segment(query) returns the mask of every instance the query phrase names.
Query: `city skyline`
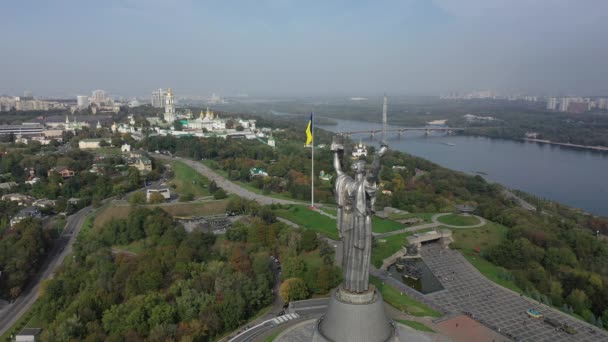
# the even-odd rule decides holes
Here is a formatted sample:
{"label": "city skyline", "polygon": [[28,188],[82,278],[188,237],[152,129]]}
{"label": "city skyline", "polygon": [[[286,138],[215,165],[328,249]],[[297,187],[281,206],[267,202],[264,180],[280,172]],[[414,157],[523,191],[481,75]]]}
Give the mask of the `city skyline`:
{"label": "city skyline", "polygon": [[254,3],[209,1],[201,3],[183,0],[173,2],[132,0],[89,3],[86,7],[73,0],[49,3],[39,1],[17,2],[5,6],[5,17],[0,26],[7,34],[0,73],[7,82],[0,85],[0,94],[22,94],[25,89],[48,96],[76,96],[95,89],[105,89],[111,94],[148,97],[151,90],[170,83],[179,94],[193,95],[249,93],[253,95],[334,94],[367,94],[388,91],[401,94],[434,95],[445,92],[487,89],[504,92],[559,96],[571,94],[590,96],[608,94],[608,49],[601,43],[608,26],[601,16],[608,8],[608,3],[597,0],[577,2],[567,0],[549,1],[412,0],[377,3],[339,1],[330,3],[268,0]]}

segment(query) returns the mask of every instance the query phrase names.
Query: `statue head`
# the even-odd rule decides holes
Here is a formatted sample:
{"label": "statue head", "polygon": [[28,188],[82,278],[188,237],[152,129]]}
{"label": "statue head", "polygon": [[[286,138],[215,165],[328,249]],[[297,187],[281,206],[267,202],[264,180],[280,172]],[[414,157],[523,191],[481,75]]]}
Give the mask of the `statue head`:
{"label": "statue head", "polygon": [[352,163],[351,168],[356,174],[364,174],[366,171],[366,162],[363,160],[359,160]]}

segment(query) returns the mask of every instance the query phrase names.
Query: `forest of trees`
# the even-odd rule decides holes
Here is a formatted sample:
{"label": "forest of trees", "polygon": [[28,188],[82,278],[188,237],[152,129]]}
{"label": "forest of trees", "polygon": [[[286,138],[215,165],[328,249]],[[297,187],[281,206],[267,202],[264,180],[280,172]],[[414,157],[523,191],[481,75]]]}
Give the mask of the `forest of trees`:
{"label": "forest of trees", "polygon": [[[37,309],[38,316],[48,325],[41,337],[41,341],[75,340],[98,341],[132,341],[145,340],[162,341],[166,338],[205,341],[213,340],[222,334],[233,330],[272,302],[274,278],[271,255],[279,256],[283,262],[284,276],[297,279],[305,285],[287,292],[305,298],[314,293],[322,293],[337,284],[339,271],[333,265],[333,250],[326,246],[329,263],[322,263],[321,269],[307,269],[300,255],[318,248],[315,243],[302,244],[302,233],[274,220],[274,216],[262,213],[271,211],[252,203],[235,199],[232,206],[251,211],[258,210],[246,222],[238,223],[225,238],[195,231],[189,234],[167,214],[160,209],[137,208],[127,219],[112,220],[97,231],[84,231],[75,245],[73,260],[69,260],[54,279],[45,283]],[[127,246],[133,243],[145,244],[145,252],[136,255],[117,249],[112,250],[113,245]]]}
{"label": "forest of trees", "polygon": [[52,239],[52,232],[48,230],[43,230],[40,220],[28,218],[18,223],[11,229],[1,233],[0,242],[0,269],[2,272],[0,279],[0,294],[5,298],[10,299],[14,299],[18,297],[26,286],[28,280],[34,276],[43,262],[50,247]]}

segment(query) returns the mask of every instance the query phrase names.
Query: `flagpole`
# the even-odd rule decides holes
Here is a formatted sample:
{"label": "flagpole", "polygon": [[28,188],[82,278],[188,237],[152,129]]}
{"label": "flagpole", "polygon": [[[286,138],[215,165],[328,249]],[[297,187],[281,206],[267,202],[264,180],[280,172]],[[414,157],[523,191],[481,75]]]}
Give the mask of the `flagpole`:
{"label": "flagpole", "polygon": [[314,169],[314,113],[311,113],[311,133],[312,137],[311,150],[311,164],[312,168],[311,183],[311,208],[314,208],[314,174],[315,176]]}

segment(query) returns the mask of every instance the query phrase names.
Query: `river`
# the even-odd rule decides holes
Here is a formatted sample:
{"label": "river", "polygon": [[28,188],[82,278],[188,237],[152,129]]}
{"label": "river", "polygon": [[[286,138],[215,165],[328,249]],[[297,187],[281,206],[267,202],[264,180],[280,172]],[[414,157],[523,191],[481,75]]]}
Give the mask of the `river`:
{"label": "river", "polygon": [[[437,133],[427,137],[421,132],[409,132],[400,138],[394,133],[390,133],[387,142],[390,148],[409,153],[426,159],[448,168],[471,174],[481,174],[485,179],[544,198],[582,209],[594,214],[608,217],[608,153],[543,144],[467,136],[448,136]],[[318,125],[318,127],[334,132],[382,128],[378,123],[333,119],[339,124],[330,126]],[[350,136],[354,140],[361,139],[367,143],[371,144],[369,133]],[[389,125],[389,129],[399,127]]]}

